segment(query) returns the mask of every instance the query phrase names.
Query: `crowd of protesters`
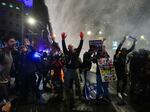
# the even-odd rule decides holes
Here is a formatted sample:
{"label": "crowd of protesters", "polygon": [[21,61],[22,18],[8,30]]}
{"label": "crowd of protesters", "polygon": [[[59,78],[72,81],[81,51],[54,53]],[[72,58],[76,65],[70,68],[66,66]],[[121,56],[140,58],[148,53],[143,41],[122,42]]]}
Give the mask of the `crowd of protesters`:
{"label": "crowd of protesters", "polygon": [[[86,99],[81,86],[82,78],[79,69],[83,68],[83,75],[86,82],[86,77],[91,68],[93,62],[97,65],[96,70],[96,101],[103,100],[101,101],[111,102],[109,95],[109,82],[103,82],[101,77],[100,72],[98,65],[98,59],[105,58],[109,59],[109,54],[108,54],[104,45],[100,48],[96,50],[89,49],[88,51],[84,53],[83,58],[83,64],[81,61],[79,56],[82,49],[83,44],[84,40],[84,35],[81,31],[80,36],[80,42],[78,47],[76,48],[70,43],[67,48],[65,41],[67,37],[66,33],[63,32],[61,35],[62,39],[62,52],[58,44],[54,40],[50,48],[51,49],[49,53],[45,52],[38,53],[35,49],[31,44],[28,38],[25,38],[22,45],[17,48],[15,46],[15,41],[16,43],[15,37],[9,36],[5,38],[4,43],[4,48],[0,48],[0,99],[1,103],[0,104],[4,105],[2,109],[3,110],[5,109],[5,105],[11,106],[10,99],[9,101],[10,94],[15,94],[18,98],[21,103],[27,103],[29,95],[34,94],[37,102],[40,98],[42,92],[51,92],[56,97],[67,102],[67,104],[74,101],[73,94],[74,93],[73,84],[75,84],[76,90],[75,92],[81,101]],[[123,96],[127,96],[126,90],[127,82],[126,66],[127,64],[127,55],[134,50],[136,39],[134,39],[131,49],[121,48],[123,44],[127,38],[125,37],[118,47],[114,56],[114,66],[116,71],[117,77],[117,93],[118,97],[122,99]],[[144,91],[147,86],[143,81],[147,81],[148,84],[149,82],[145,79],[149,79],[148,74],[149,76],[149,71],[145,71],[145,69],[148,69],[149,65],[148,61],[140,61],[138,59],[143,59],[149,60],[150,53],[147,51],[143,52],[143,53],[147,53],[147,58],[143,58],[138,55],[142,53],[141,51],[137,52],[133,52],[129,57],[131,73],[131,87],[134,88],[135,84],[135,80],[140,77],[144,79],[139,83],[144,83],[143,85]],[[15,85],[13,88],[14,93],[11,93],[12,91],[10,80],[12,76],[15,78]],[[145,73],[147,78],[145,78],[140,74]],[[135,69],[134,65],[139,66],[140,69]],[[42,82],[43,87],[41,93],[40,86]],[[145,68],[140,66],[142,62],[143,64]],[[137,78],[135,75],[133,74],[137,74]]]}

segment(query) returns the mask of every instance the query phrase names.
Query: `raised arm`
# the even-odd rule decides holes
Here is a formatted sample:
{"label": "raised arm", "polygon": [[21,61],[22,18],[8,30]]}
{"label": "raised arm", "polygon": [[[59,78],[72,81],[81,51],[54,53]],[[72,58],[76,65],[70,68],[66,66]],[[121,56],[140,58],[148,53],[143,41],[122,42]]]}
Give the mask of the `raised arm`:
{"label": "raised arm", "polygon": [[116,53],[117,54],[120,50],[122,46],[126,39],[126,37],[124,37],[124,38],[121,42],[117,48]]}
{"label": "raised arm", "polygon": [[80,53],[83,45],[83,38],[84,36],[83,32],[80,32],[80,41],[79,45],[77,49],[78,53]]}
{"label": "raised arm", "polygon": [[127,54],[134,50],[136,41],[137,41],[135,38],[133,44],[130,49],[127,50]]}
{"label": "raised arm", "polygon": [[61,35],[62,39],[62,48],[65,55],[66,55],[66,54],[68,51],[66,47],[65,39],[67,36],[64,31]]}

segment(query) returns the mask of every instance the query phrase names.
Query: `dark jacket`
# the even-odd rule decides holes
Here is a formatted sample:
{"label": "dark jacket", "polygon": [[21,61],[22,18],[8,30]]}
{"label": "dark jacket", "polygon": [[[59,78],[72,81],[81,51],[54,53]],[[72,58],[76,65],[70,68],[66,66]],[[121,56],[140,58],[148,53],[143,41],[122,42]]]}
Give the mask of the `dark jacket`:
{"label": "dark jacket", "polygon": [[34,61],[33,56],[34,54],[32,52],[28,52],[25,54],[21,53],[19,59],[19,66],[18,70],[20,74],[24,75],[28,75],[32,74],[36,72],[36,65]]}
{"label": "dark jacket", "polygon": [[85,52],[83,56],[83,67],[86,69],[90,70],[92,65],[92,60],[91,53],[87,52]]}
{"label": "dark jacket", "polygon": [[120,69],[124,70],[126,65],[126,58],[129,53],[135,48],[135,41],[133,44],[131,48],[125,51],[126,52],[123,56],[121,53],[118,52],[121,52],[121,48],[123,44],[123,42],[121,42],[118,47],[114,56],[114,65],[116,69]]}
{"label": "dark jacket", "polygon": [[75,51],[76,52],[71,53],[73,52],[70,52],[67,50],[65,40],[62,40],[62,44],[63,50],[65,56],[65,60],[66,68],[73,69],[79,68],[79,63],[78,59],[79,61],[79,57],[83,44],[83,40],[80,40],[80,43],[78,47]]}

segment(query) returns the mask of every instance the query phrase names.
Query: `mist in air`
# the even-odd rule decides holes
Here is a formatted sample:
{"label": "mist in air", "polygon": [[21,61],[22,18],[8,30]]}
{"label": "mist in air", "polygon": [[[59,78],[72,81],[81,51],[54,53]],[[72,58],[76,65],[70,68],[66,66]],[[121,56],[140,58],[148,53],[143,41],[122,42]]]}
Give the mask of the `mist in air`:
{"label": "mist in air", "polygon": [[[113,52],[112,47],[112,41],[116,41],[120,42],[125,35],[129,34],[136,37],[138,39],[138,43],[137,44],[136,49],[143,48],[149,49],[150,45],[149,43],[150,37],[149,38],[150,32],[150,10],[149,3],[150,5],[150,0],[45,0],[47,7],[48,5],[49,13],[54,32],[56,33],[56,41],[61,42],[61,32],[66,32],[68,36],[66,40],[67,44],[71,43],[76,46],[78,45],[79,41],[79,34],[82,30],[85,34],[85,41],[83,51],[87,49],[88,47],[88,40],[91,39],[95,39],[99,38],[99,31],[101,31],[104,33],[101,36],[105,37],[107,40],[105,44],[110,52]],[[91,31],[92,32],[91,36],[86,35],[87,31]],[[141,34],[144,39],[142,38],[141,40]]]}

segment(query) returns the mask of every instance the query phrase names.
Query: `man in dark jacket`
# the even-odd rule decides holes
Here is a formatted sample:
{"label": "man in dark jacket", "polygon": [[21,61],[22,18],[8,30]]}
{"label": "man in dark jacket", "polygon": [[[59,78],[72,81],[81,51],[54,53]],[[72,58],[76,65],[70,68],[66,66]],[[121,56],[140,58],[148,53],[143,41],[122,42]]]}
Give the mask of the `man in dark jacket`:
{"label": "man in dark jacket", "polygon": [[90,48],[88,51],[84,53],[83,58],[83,63],[84,75],[84,79],[86,82],[86,77],[88,73],[88,70],[89,72],[92,66],[92,56],[93,52]]}
{"label": "man in dark jacket", "polygon": [[90,70],[92,65],[92,54],[93,52],[90,48],[87,53],[86,51],[83,56],[83,64],[84,68]]}
{"label": "man in dark jacket", "polygon": [[19,62],[19,66],[18,70],[20,75],[21,86],[20,88],[21,96],[24,98],[22,99],[23,101],[27,100],[28,96],[30,91],[28,90],[32,89],[33,92],[37,94],[35,95],[39,95],[37,93],[36,80],[36,76],[35,74],[36,70],[36,66],[34,62],[33,56],[34,56],[33,52],[29,52],[27,47],[24,45],[22,45],[20,50],[21,54],[20,52]]}
{"label": "man in dark jacket", "polygon": [[122,48],[121,50],[121,48],[127,37],[124,37],[123,41],[120,43],[118,47],[114,56],[114,64],[117,76],[118,81],[117,82],[117,89],[118,97],[122,99],[122,95],[127,96],[126,92],[125,94],[127,82],[126,67],[126,58],[129,53],[135,48],[135,44],[136,40],[135,38],[132,46],[130,49]]}
{"label": "man in dark jacket", "polygon": [[81,37],[80,43],[78,47],[79,48],[74,49],[73,45],[69,44],[68,46],[68,50],[67,50],[65,42],[65,38],[68,36],[64,33],[62,33],[62,46],[65,57],[66,65],[66,69],[64,79],[64,86],[66,98],[71,98],[72,96],[70,90],[71,90],[73,86],[73,82],[74,80],[78,91],[78,94],[81,98],[81,89],[80,84],[79,69],[79,61],[78,61],[81,49],[82,49],[83,41],[83,34],[81,31],[80,35],[80,39]]}

